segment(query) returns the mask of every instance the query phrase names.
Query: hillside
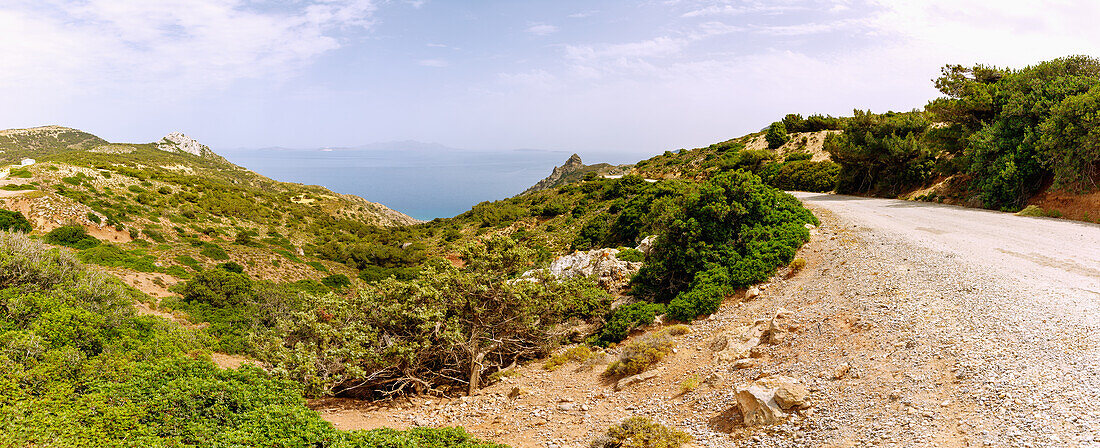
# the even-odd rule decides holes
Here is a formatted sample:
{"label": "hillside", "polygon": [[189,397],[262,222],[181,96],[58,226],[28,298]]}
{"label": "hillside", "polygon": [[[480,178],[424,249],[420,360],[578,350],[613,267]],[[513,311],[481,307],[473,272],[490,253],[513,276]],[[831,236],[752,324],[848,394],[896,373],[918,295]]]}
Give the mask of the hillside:
{"label": "hillside", "polygon": [[[355,196],[338,194],[322,187],[278,182],[231,163],[196,141],[176,132],[155,143],[139,144],[110,143],[93,135],[70,128],[48,127],[0,131],[0,163],[13,165],[0,172],[0,208],[21,212],[33,224],[34,234],[44,234],[58,227],[76,225],[104,242],[113,243],[130,255],[124,261],[105,262],[115,269],[144,279],[146,290],[150,282],[172,284],[204,267],[231,259],[244,264],[259,278],[288,281],[322,277],[347,268],[307,256],[301,247],[312,245],[316,231],[345,221],[381,227],[414,224],[416,220],[380,205]],[[23,167],[23,159],[33,159],[35,163]]]}

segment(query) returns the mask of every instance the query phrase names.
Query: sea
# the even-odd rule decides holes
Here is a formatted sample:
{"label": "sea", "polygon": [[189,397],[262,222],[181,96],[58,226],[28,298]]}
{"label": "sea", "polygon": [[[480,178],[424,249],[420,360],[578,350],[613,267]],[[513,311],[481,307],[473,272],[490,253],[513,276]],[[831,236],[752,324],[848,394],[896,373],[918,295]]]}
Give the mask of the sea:
{"label": "sea", "polygon": [[439,145],[414,142],[397,142],[350,148],[289,149],[279,148],[214,150],[232,162],[275,180],[324,186],[338,193],[357,195],[422,220],[451,217],[461,214],[480,202],[497,200],[515,196],[550,174],[555,166],[563,164],[570,156],[570,152],[542,150],[499,150],[495,151],[454,149]]}

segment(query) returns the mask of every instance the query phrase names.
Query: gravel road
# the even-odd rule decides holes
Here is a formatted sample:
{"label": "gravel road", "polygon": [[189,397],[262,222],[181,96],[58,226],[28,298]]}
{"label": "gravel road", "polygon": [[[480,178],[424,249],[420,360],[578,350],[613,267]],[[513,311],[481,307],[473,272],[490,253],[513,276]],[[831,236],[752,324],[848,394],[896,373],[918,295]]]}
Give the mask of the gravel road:
{"label": "gravel road", "polygon": [[[909,347],[928,344],[928,356],[920,356],[920,350],[910,350],[921,364],[946,359],[945,367],[954,373],[953,386],[947,391],[943,381],[914,379],[910,382],[951,397],[961,439],[964,445],[1011,446],[1100,446],[1100,225],[1045,218],[1019,217],[1011,214],[926,203],[795,192],[808,207],[834,215],[840,227],[857,242],[843,291],[871,311],[863,313]],[[880,276],[877,292],[872,285],[851,286],[855,278],[869,274]],[[866,440],[876,444],[914,445],[912,440]],[[878,275],[881,271],[891,272],[890,277]]]}

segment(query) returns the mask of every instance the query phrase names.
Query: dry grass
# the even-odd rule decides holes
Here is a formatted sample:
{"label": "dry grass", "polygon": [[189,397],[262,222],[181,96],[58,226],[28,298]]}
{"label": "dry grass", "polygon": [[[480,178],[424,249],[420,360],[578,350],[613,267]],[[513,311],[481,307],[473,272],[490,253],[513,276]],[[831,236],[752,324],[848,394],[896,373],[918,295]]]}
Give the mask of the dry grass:
{"label": "dry grass", "polygon": [[555,370],[565,364],[571,362],[583,362],[592,357],[593,353],[589,347],[584,345],[578,345],[553,356],[543,365],[543,369],[550,371]]}
{"label": "dry grass", "polygon": [[673,349],[675,344],[671,336],[665,330],[655,334],[643,337],[628,344],[623,349],[619,359],[609,364],[604,373],[605,376],[613,377],[634,375],[642,372],[650,368],[666,356]]}

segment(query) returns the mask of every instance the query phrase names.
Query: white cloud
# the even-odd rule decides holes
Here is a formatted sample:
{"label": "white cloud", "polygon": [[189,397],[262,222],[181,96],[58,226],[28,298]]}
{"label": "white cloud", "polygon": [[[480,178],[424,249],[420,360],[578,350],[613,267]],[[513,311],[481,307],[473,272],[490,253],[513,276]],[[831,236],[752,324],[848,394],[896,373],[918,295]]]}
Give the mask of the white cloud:
{"label": "white cloud", "polygon": [[314,0],[290,9],[260,11],[250,8],[251,3],[243,0],[159,0],[154,2],[119,0],[19,1],[0,7],[0,84],[1,88],[47,88],[60,93],[100,93],[105,89],[142,89],[169,94],[226,86],[235,80],[255,78],[281,78],[291,75],[320,55],[340,46],[339,33],[350,28],[370,28],[375,5],[371,0]]}
{"label": "white cloud", "polygon": [[590,17],[598,14],[599,10],[587,10],[568,15],[569,18],[573,18],[577,19]]}
{"label": "white cloud", "polygon": [[417,63],[421,66],[430,67],[446,67],[450,65],[447,61],[439,59],[426,59],[425,60],[421,60]]}
{"label": "white cloud", "polygon": [[526,29],[528,33],[540,36],[543,36],[555,33],[560,29],[554,25],[544,24],[536,24],[531,26]]}

